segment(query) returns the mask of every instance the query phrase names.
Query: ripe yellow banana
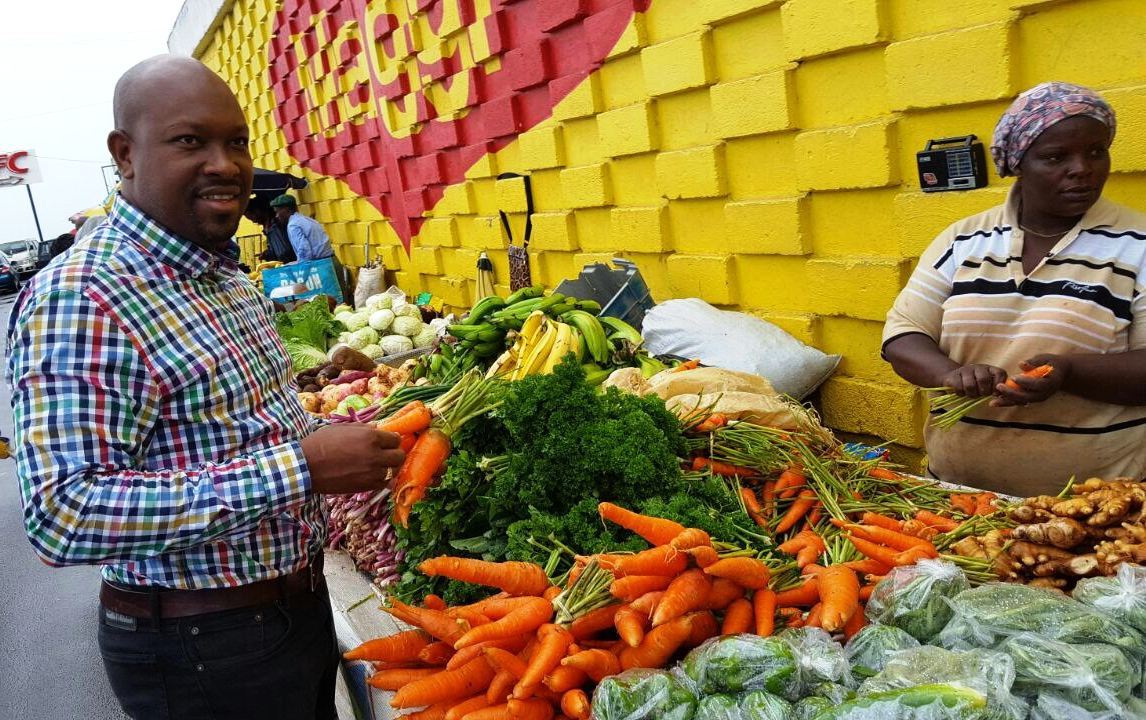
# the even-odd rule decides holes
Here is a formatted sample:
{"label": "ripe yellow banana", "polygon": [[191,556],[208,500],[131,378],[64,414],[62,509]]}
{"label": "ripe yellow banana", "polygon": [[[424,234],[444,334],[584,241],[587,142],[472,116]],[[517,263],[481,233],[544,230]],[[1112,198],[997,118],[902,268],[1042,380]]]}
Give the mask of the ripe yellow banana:
{"label": "ripe yellow banana", "polygon": [[541,372],[548,357],[556,341],[558,333],[557,327],[560,323],[545,322],[545,332],[532,347],[520,365],[514,379],[518,379]]}
{"label": "ripe yellow banana", "polygon": [[557,334],[552,347],[541,369],[541,374],[548,374],[552,373],[554,369],[569,352],[573,351],[572,342],[572,328],[568,325],[564,323],[555,323],[557,330]]}
{"label": "ripe yellow banana", "polygon": [[533,311],[523,322],[522,327],[519,331],[519,336],[525,337],[528,341],[538,334],[544,324],[547,320],[546,314],[541,311]]}

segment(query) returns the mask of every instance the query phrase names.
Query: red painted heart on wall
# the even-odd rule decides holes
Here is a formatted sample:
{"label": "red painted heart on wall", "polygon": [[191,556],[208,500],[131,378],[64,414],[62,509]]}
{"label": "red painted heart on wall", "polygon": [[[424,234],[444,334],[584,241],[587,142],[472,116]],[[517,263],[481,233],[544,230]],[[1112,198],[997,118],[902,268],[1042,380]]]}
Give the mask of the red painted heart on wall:
{"label": "red painted heart on wall", "polygon": [[276,15],[269,44],[269,72],[276,103],[274,115],[287,140],[288,153],[309,170],[343,180],[387,217],[406,248],[447,187],[462,181],[467,170],[487,154],[498,151],[551,115],[554,106],[601,66],[636,12],[646,11],[652,0],[327,0],[286,0]]}

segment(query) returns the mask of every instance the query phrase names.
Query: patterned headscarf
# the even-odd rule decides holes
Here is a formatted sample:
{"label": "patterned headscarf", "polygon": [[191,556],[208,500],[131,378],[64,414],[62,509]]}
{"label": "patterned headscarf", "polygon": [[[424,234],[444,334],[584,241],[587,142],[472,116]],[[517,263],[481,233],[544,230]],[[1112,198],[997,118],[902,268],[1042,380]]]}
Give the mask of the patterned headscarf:
{"label": "patterned headscarf", "polygon": [[1114,112],[1102,97],[1088,88],[1064,82],[1045,82],[1019,95],[1000,119],[995,129],[992,144],[990,148],[995,165],[1001,178],[1016,174],[1023,156],[1038,136],[1055,124],[1070,117],[1085,116],[1095,118],[1109,127],[1112,141],[1116,127]]}

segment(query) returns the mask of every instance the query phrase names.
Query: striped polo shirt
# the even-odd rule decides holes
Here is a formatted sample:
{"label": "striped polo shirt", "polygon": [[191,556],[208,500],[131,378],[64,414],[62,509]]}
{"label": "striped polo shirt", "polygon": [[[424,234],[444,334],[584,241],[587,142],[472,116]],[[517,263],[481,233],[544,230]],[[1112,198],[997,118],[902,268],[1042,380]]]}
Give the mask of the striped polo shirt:
{"label": "striped polo shirt", "polygon": [[[1027,276],[1021,261],[1024,236],[1017,223],[1017,184],[1003,205],[955,223],[938,236],[921,257],[918,266],[888,314],[882,343],[916,332],[932,337],[944,353],[959,364],[984,363],[1017,374],[1020,362],[1040,354],[1109,354],[1146,348],[1146,302],[1143,298],[1143,268],[1146,263],[1146,216],[1101,198]],[[942,480],[1021,495],[1057,492],[1070,477],[1142,475],[1146,472],[1146,408],[1098,402],[1060,391],[1043,403],[1007,408],[982,407],[948,430],[925,428],[930,471]]]}

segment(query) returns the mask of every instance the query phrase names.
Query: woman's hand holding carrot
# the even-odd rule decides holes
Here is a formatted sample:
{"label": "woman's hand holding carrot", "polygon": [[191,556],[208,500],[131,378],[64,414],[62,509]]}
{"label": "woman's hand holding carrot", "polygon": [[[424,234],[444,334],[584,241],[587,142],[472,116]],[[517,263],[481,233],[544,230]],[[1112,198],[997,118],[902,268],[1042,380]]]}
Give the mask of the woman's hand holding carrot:
{"label": "woman's hand holding carrot", "polygon": [[1064,356],[1047,354],[1034,357],[1020,364],[1020,373],[997,383],[994,388],[995,396],[990,403],[992,407],[1022,406],[1045,401],[1061,390],[1072,370],[1071,360]]}

